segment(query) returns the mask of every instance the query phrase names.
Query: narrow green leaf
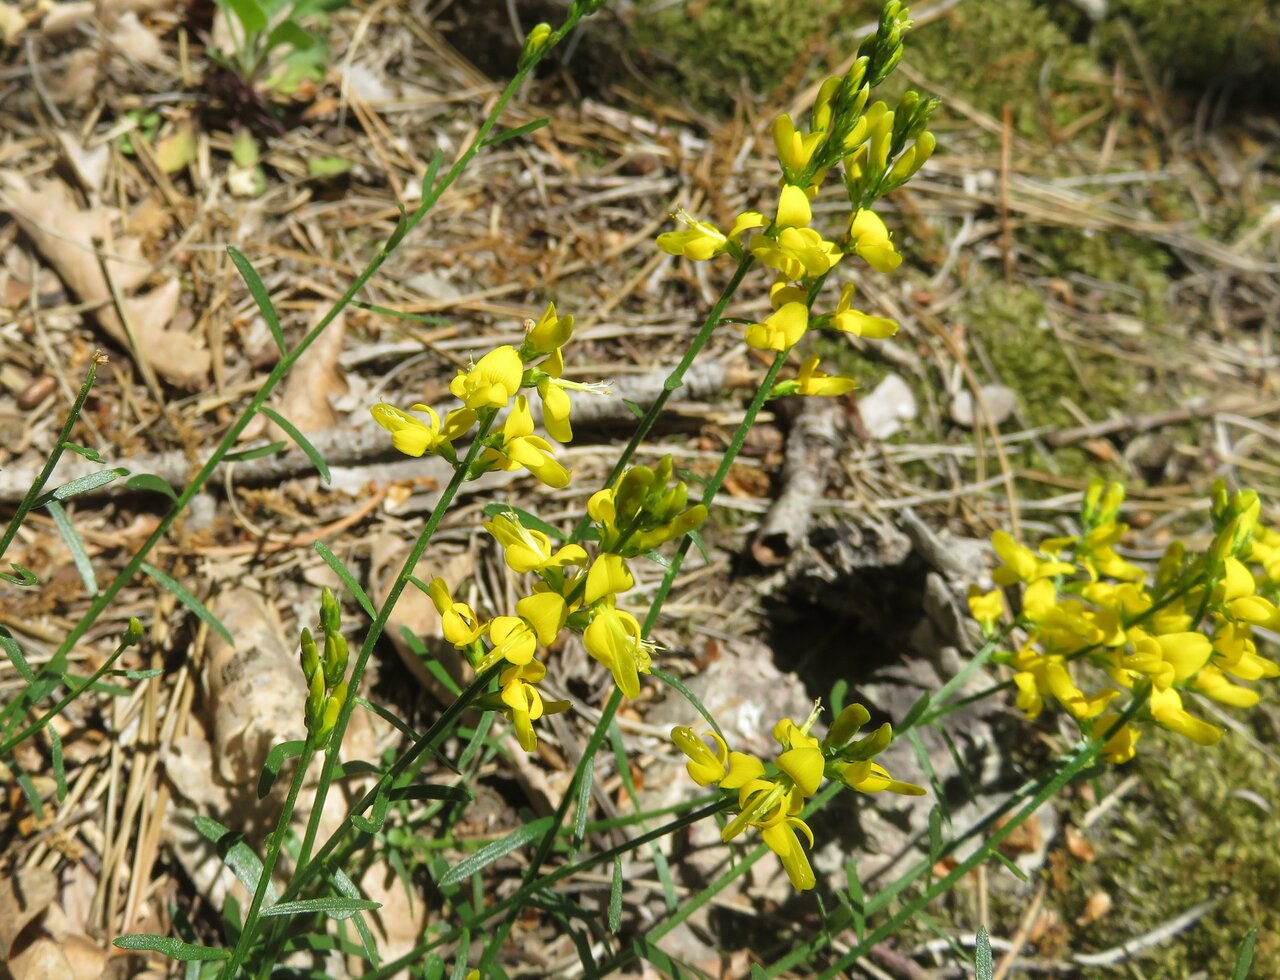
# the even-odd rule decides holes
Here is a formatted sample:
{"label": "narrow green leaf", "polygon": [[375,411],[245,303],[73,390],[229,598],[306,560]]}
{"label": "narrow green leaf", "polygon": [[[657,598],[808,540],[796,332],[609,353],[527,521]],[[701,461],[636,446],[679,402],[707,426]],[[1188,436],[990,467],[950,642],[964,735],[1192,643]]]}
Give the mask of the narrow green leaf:
{"label": "narrow green leaf", "polygon": [[178,498],[177,494],[168,482],[155,474],[135,474],[126,482],[126,486],[135,490],[158,493],[169,498],[171,502],[176,502]]}
{"label": "narrow green leaf", "polygon": [[464,980],[468,966],[470,939],[470,929],[464,925],[459,936],[458,952],[455,957],[455,965],[450,974],[450,980]]}
{"label": "narrow green leaf", "polygon": [[304,750],[306,745],[305,740],[292,740],[276,744],[270,750],[264,762],[257,790],[258,799],[263,799],[268,795],[278,776],[281,768],[286,760],[300,756]]}
{"label": "narrow green leaf", "polygon": [[[197,814],[192,821],[197,830],[215,845],[220,857],[250,894],[256,891],[263,869],[262,862],[253,850],[243,841],[242,836],[209,817]],[[273,904],[278,900],[278,893],[273,883],[269,881],[266,890],[266,901]]]}
{"label": "narrow green leaf", "polygon": [[991,852],[994,857],[1008,870],[1017,878],[1022,882],[1027,883],[1029,879],[1025,872],[1013,861],[997,849]]}
{"label": "narrow green leaf", "polygon": [[40,580],[32,571],[15,562],[10,562],[10,567],[14,570],[13,573],[0,573],[0,578],[15,585],[23,587],[30,587],[39,584]]}
{"label": "narrow green leaf", "polygon": [[214,948],[183,942],[175,938],[152,934],[131,934],[116,938],[111,942],[115,947],[128,950],[142,950],[158,952],[173,959],[186,962],[195,961],[211,961],[227,959],[231,956],[230,950]]}
{"label": "narrow green leaf", "polygon": [[53,500],[61,501],[106,485],[120,477],[128,474],[129,470],[123,466],[93,473],[71,481],[41,495],[33,504],[33,508],[43,507]]}
{"label": "narrow green leaf", "polygon": [[323,541],[316,541],[314,549],[336,574],[350,593],[370,619],[376,619],[377,611],[365,592],[343,562],[339,559]]}
{"label": "narrow green leaf", "polygon": [[422,180],[421,189],[421,196],[424,201],[430,200],[437,175],[443,163],[444,157],[442,150],[437,150],[429,164]]}
{"label": "narrow green leaf", "polygon": [[162,676],[165,672],[163,668],[138,670],[132,669],[114,669],[106,672],[106,676],[120,676],[130,680],[138,681],[149,679],[153,677]]}
{"label": "narrow green leaf", "polygon": [[369,701],[361,696],[357,696],[356,701],[357,705],[376,714],[395,728],[412,741],[416,741],[420,736],[413,728],[384,706]]}
{"label": "narrow green leaf", "polygon": [[855,934],[860,944],[865,940],[866,917],[865,908],[865,895],[861,881],[857,871],[856,861],[851,860],[845,863],[847,881],[849,886],[847,896],[843,896],[847,901],[853,923]]}
{"label": "narrow green leaf", "polygon": [[10,661],[20,676],[29,684],[35,682],[37,676],[28,663],[20,647],[9,631],[4,627],[0,625],[0,648],[3,648]]}
{"label": "narrow green leaf", "polygon": [[[379,959],[375,940],[361,912],[353,912],[351,917],[361,941],[366,959],[376,968],[379,964]],[[335,869],[333,877],[334,884],[341,895],[350,899],[361,899],[362,896],[354,882],[340,869]],[[333,916],[338,919],[343,916]]]}
{"label": "narrow green leaf", "polygon": [[314,465],[323,481],[328,485],[331,481],[329,467],[319,452],[300,430],[278,413],[269,407],[263,406],[260,411],[284,430]]}
{"label": "narrow green leaf", "polygon": [[88,592],[96,597],[98,588],[91,561],[85,551],[83,541],[71,522],[64,508],[56,501],[49,501],[45,507],[72,555],[73,561]]}
{"label": "narrow green leaf", "polygon": [[645,414],[644,408],[634,401],[627,399],[623,399],[624,406],[638,419],[643,419]]}
{"label": "narrow green leaf", "polygon": [[943,837],[942,828],[943,822],[941,806],[936,803],[931,809],[928,817],[929,851],[931,861],[936,861],[943,848]]}
{"label": "narrow green leaf", "polygon": [[287,447],[286,443],[282,441],[275,441],[268,444],[230,453],[223,457],[224,462],[243,462],[274,455]]}
{"label": "narrow green leaf", "polygon": [[711,562],[710,554],[701,535],[700,530],[693,529],[686,532],[687,535],[697,549],[704,562]]}
{"label": "narrow green leaf", "polygon": [[485,516],[491,518],[504,514],[514,514],[520,524],[527,529],[541,532],[556,540],[563,542],[569,538],[563,531],[542,520],[535,515],[525,510],[506,503],[493,503],[485,506],[482,510]]}
{"label": "narrow green leaf", "polygon": [[899,724],[895,726],[895,731],[902,732],[911,728],[925,712],[929,708],[931,701],[931,695],[927,692],[918,699]]}
{"label": "narrow green leaf", "polygon": [[842,678],[834,682],[828,701],[832,719],[836,718],[842,711],[845,705],[845,700],[848,690],[848,682]]}
{"label": "narrow green leaf", "polygon": [[375,834],[381,830],[385,822],[390,803],[388,795],[384,789],[380,789],[373,800],[371,815],[368,819],[356,814],[350,816],[351,823],[359,830],[370,835]]}
{"label": "narrow green leaf", "polygon": [[494,146],[506,141],[524,136],[536,131],[548,125],[550,119],[541,118],[489,137],[485,141],[483,146],[488,147]]}
{"label": "narrow green leaf", "polygon": [[573,843],[575,847],[581,846],[585,836],[585,829],[589,812],[593,780],[595,755],[587,757],[579,782],[574,819]]}
{"label": "narrow green leaf", "polygon": [[358,911],[379,909],[380,903],[365,899],[355,899],[339,896],[326,897],[278,903],[262,909],[260,913],[263,917],[282,916],[305,914],[322,913],[332,918],[345,918]]}
{"label": "narrow green leaf", "polygon": [[68,790],[65,771],[63,749],[61,738],[54,725],[48,725],[45,729],[50,741],[50,750],[51,766],[54,773],[56,798],[59,803],[63,802],[67,796]]}
{"label": "narrow green leaf", "polygon": [[[273,336],[281,354],[287,353],[287,347],[278,316],[265,286],[260,277],[247,258],[235,246],[227,245],[227,252],[239,272]],[[229,2],[251,4],[256,7],[254,0],[231,0]],[[260,31],[266,28],[265,16],[263,16],[262,26],[253,30]]]}
{"label": "narrow green leaf", "polygon": [[482,848],[449,869],[439,881],[440,886],[448,886],[464,880],[501,858],[539,838],[551,825],[552,817],[543,817],[516,829],[504,837]]}
{"label": "narrow green leaf", "polygon": [[256,34],[266,30],[268,25],[268,19],[261,5],[255,0],[220,0],[220,3],[224,3],[229,6],[247,33]]}
{"label": "narrow green leaf", "polygon": [[445,800],[453,802],[465,803],[470,801],[474,798],[472,793],[463,786],[456,786],[424,784],[392,788],[389,794],[390,799],[394,802],[406,800]]}
{"label": "narrow green leaf", "polygon": [[193,595],[168,575],[146,562],[142,562],[141,568],[150,577],[170,592],[194,614],[202,620],[229,644],[234,646],[234,639],[224,625]]}
{"label": "narrow green leaf", "polygon": [[608,923],[611,934],[617,934],[621,924],[623,881],[623,871],[621,855],[615,855],[613,865],[612,881],[608,911]]}
{"label": "narrow green leaf", "polygon": [[1255,925],[1245,937],[1240,947],[1231,980],[1247,980],[1250,973],[1254,956],[1255,944],[1259,926]]}
{"label": "narrow green leaf", "polygon": [[65,440],[62,444],[63,448],[71,451],[95,463],[103,463],[104,461],[100,454],[94,449],[76,444]]}
{"label": "narrow green leaf", "polygon": [[[45,813],[40,795],[30,775],[26,771],[18,770],[15,775],[16,780],[21,788],[31,810],[33,818],[38,822],[43,821]],[[10,768],[15,767],[10,759]]]}
{"label": "narrow green leaf", "polygon": [[349,172],[353,167],[352,162],[338,155],[309,156],[306,161],[308,176],[319,179],[333,178]]}
{"label": "narrow green leaf", "polygon": [[685,698],[707,723],[715,733],[724,739],[724,735],[714,718],[694,693],[678,678],[671,674],[656,668],[651,668],[652,675],[675,690]]}
{"label": "narrow green leaf", "polygon": [[993,980],[993,970],[992,953],[989,938],[985,927],[980,926],[977,932],[975,940],[975,980]]}

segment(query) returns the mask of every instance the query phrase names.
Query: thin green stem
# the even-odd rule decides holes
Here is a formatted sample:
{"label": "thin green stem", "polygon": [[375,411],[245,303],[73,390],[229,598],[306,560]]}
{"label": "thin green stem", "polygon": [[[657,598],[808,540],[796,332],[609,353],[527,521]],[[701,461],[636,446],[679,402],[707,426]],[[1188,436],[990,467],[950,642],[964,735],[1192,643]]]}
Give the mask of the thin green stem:
{"label": "thin green stem", "polygon": [[[773,386],[778,375],[786,361],[788,352],[778,352],[733,435],[730,443],[716,471],[706,485],[701,502],[709,508],[725,480]],[[642,630],[643,636],[648,637],[656,623],[658,616],[679,572],[683,560],[692,542],[692,537],[686,536],[680,540],[675,553],[651,602]]]}
{"label": "thin green stem", "polygon": [[66,443],[95,382],[99,356],[96,352],[92,358],[82,386],[74,403],[64,422],[52,451],[40,473],[20,502],[0,542],[0,558],[4,555],[53,472],[65,448]]}
{"label": "thin green stem", "polygon": [[246,916],[244,928],[229,960],[221,973],[221,977],[236,977],[245,959],[255,934],[261,908],[279,857],[306,773],[314,753],[312,738],[308,735],[307,742],[298,760],[285,802],[270,838],[257,885]]}
{"label": "thin green stem", "polygon": [[27,728],[4,742],[0,747],[0,758],[6,757],[11,750],[27,738],[39,731],[84,691],[90,688],[109,671],[122,654],[132,643],[122,642],[94,673],[78,686],[70,686],[67,692],[58,702]]}
{"label": "thin green stem", "polygon": [[[656,422],[671,395],[681,387],[685,375],[722,320],[724,312],[754,262],[754,257],[748,252],[743,255],[732,277],[722,290],[716,302],[691,342],[683,357],[665,380],[661,392],[645,412],[606,480],[604,485],[613,487]],[[585,513],[570,537],[571,542],[579,540],[590,519]]]}
{"label": "thin green stem", "polygon": [[[727,809],[734,801],[728,797],[709,804],[604,852],[583,859],[525,883],[507,899],[485,909],[467,923],[467,928],[473,929],[496,915],[509,912],[518,912],[526,899],[539,891],[601,863],[635,850]],[[436,947],[457,939],[463,931],[460,927],[441,937],[422,944],[401,958],[383,965],[380,969],[367,975],[367,980],[390,976],[416,961]]]}

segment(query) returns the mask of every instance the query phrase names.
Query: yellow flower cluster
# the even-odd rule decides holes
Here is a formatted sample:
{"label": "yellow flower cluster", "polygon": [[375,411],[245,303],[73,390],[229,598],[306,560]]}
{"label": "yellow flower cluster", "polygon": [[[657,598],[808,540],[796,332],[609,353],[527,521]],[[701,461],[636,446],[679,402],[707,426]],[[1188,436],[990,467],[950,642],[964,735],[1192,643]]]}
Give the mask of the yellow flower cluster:
{"label": "yellow flower cluster", "polygon": [[[1280,628],[1276,599],[1280,588],[1280,534],[1259,525],[1260,501],[1252,490],[1230,494],[1220,482],[1213,490],[1211,511],[1215,534],[1209,549],[1191,554],[1182,542],[1172,541],[1151,577],[1114,551],[1129,529],[1117,520],[1124,496],[1123,486],[1094,481],[1086,491],[1079,535],[1047,539],[1036,552],[997,530],[992,542],[1001,563],[992,575],[997,587],[1021,585],[1020,609],[1012,626],[1021,639],[1017,649],[992,658],[1013,666],[1018,706],[1030,717],[1036,717],[1050,698],[1064,708],[1090,733],[1109,736],[1103,753],[1113,763],[1132,759],[1141,732],[1134,721],[1145,718],[1198,744],[1213,744],[1222,730],[1187,711],[1183,695],[1192,691],[1233,707],[1250,707],[1260,699],[1257,691],[1239,683],[1280,676],[1280,666],[1258,654],[1254,627]],[[988,636],[995,636],[1006,611],[1001,587],[986,594],[972,588],[969,609]],[[1134,693],[1141,701],[1137,715],[1126,720],[1125,707]]]}
{"label": "yellow flower cluster", "polygon": [[562,444],[572,440],[570,390],[598,392],[606,390],[602,384],[584,384],[565,380],[562,348],[573,332],[573,316],[559,316],[552,302],[538,321],[526,320],[526,338],[519,348],[505,344],[489,352],[466,370],[460,370],[449,386],[451,393],[463,404],[441,419],[433,407],[415,403],[411,410],[426,414],[428,422],[383,402],[370,409],[374,419],[391,434],[394,448],[408,455],[439,454],[457,465],[454,443],[469,433],[483,412],[509,411],[500,432],[488,437],[470,477],[492,469],[513,471],[524,468],[552,488],[563,488],[569,483],[570,473],[556,460],[551,443],[536,434],[528,397],[519,393],[525,388],[535,389],[543,407],[543,425],[549,437]]}
{"label": "yellow flower cluster", "polygon": [[772,776],[760,758],[730,750],[722,737],[710,730],[700,736],[687,727],[674,727],[670,733],[674,744],[688,757],[687,772],[699,786],[718,785],[721,789],[737,793],[737,812],[721,832],[726,843],[750,827],[758,829],[765,844],[778,855],[794,888],[803,891],[815,886],[815,877],[797,831],[806,838],[811,849],[814,843],[813,833],[800,816],[806,800],[817,792],[825,778],[837,780],[850,789],[866,793],[886,791],[906,795],[924,795],[924,788],[895,780],[873,759],[893,741],[892,727],[887,723],[857,741],[850,741],[870,719],[870,713],[860,704],[851,704],[840,713],[823,740],[809,734],[821,711],[817,707],[799,727],[790,719],[781,719],[772,730],[781,750],[774,761]]}
{"label": "yellow flower cluster", "polygon": [[[884,7],[880,27],[846,75],[827,79],[816,98],[807,132],[798,128],[788,114],[777,117],[771,131],[781,173],[780,192],[771,218],[756,210],[739,213],[727,235],[713,223],[676,212],[686,228],[657,236],[658,247],[671,254],[702,262],[724,253],[744,262],[748,256],[775,271],[776,279],[770,292],[772,314],[746,328],[745,342],[754,349],[788,353],[813,326],[874,339],[889,337],[898,329],[894,321],[853,309],[854,284],[845,283],[833,312],[814,315],[813,308],[827,277],[845,255],[856,255],[881,274],[893,271],[902,261],[884,223],[869,204],[914,176],[931,155],[937,142],[925,128],[937,102],[907,91],[893,110],[882,100],[868,104],[872,88],[884,80],[900,58],[902,35],[910,26],[906,10],[893,0]],[[829,170],[841,166],[849,204],[840,234],[831,240],[813,226],[812,200],[819,194]],[[776,384],[770,395],[840,395],[856,386],[851,379],[821,373],[816,356],[805,359],[796,378]]]}
{"label": "yellow flower cluster", "polygon": [[478,671],[508,663],[499,676],[499,690],[478,700],[479,706],[503,712],[512,723],[521,747],[532,752],[538,743],[533,724],[543,715],[568,709],[568,702],[543,699],[537,686],[546,676],[546,666],[536,658],[539,650],[553,646],[566,628],[580,633],[588,655],[609,669],[620,692],[630,698],[640,694],[640,674],[649,673],[654,645],[643,637],[639,620],[619,605],[619,597],[634,587],[634,579],[626,561],[700,525],[707,513],[702,505],[687,507],[687,486],[671,482],[672,466],[669,456],[653,469],[637,465],[624,473],[616,487],[597,492],[588,504],[599,545],[594,558],[579,544],[554,545],[551,534],[511,510],[499,510],[483,525],[503,550],[505,562],[514,573],[537,577],[529,593],[515,604],[515,614],[484,619],[469,605],[454,599],[446,582],[436,577],[426,588],[440,616],[445,639],[468,654]]}

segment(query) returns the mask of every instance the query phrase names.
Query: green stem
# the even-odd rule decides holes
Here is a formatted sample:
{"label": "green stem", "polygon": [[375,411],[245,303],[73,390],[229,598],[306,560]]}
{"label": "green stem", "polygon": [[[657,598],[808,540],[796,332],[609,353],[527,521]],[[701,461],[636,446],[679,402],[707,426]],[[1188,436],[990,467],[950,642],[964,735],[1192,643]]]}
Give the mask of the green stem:
{"label": "green stem", "polygon": [[[511,911],[518,912],[526,899],[539,891],[601,863],[607,862],[727,809],[734,801],[730,797],[714,802],[606,851],[565,866],[536,879],[522,884],[521,888],[507,899],[483,910],[466,925],[472,930],[497,914]],[[377,970],[366,975],[366,980],[375,980],[393,975],[405,967],[420,960],[422,956],[436,947],[455,940],[463,933],[460,927],[441,937],[422,944],[401,958],[385,964]]]}
{"label": "green stem", "polygon": [[[753,256],[748,252],[743,255],[732,277],[726,285],[678,364],[666,378],[660,393],[644,414],[605,482],[605,487],[614,485],[655,423],[672,394],[682,386],[684,376],[721,321],[725,310],[754,262]],[[579,540],[591,518],[585,513],[570,537],[571,542]]]}
{"label": "green stem", "polygon": [[76,399],[65,420],[52,451],[42,470],[21,501],[0,542],[0,558],[4,555],[50,477],[59,460],[96,378],[98,362],[96,352],[91,361],[84,381]]}
{"label": "green stem", "polygon": [[[778,352],[733,435],[730,443],[715,473],[707,484],[702,497],[702,504],[709,508],[727,476],[772,388],[777,377],[786,361],[788,351]],[[675,553],[651,602],[642,630],[643,636],[648,637],[657,621],[658,616],[679,572],[683,559],[693,540],[687,535],[680,540]]]}
{"label": "green stem", "polygon": [[245,959],[255,934],[261,908],[278,859],[307,769],[314,754],[312,739],[308,734],[307,742],[299,758],[286,800],[270,838],[257,885],[245,919],[245,926],[237,942],[230,959],[219,976],[226,978],[236,977]]}

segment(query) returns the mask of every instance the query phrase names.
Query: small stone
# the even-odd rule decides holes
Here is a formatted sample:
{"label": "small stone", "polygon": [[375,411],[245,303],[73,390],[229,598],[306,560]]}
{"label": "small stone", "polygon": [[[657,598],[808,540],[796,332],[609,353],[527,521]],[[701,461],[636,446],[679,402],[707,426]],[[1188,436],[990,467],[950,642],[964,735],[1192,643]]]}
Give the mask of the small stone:
{"label": "small stone", "polygon": [[917,414],[916,399],[909,385],[898,374],[890,374],[871,392],[859,400],[858,409],[867,433],[874,439],[886,439],[901,430],[904,422],[914,419]]}
{"label": "small stone", "polygon": [[[1011,389],[1002,385],[983,385],[980,390],[985,408],[992,424],[999,425],[1011,416],[1016,406],[1016,393]],[[962,390],[953,397],[950,408],[951,417],[957,423],[967,428],[974,428],[976,414],[973,397],[970,391]]]}

